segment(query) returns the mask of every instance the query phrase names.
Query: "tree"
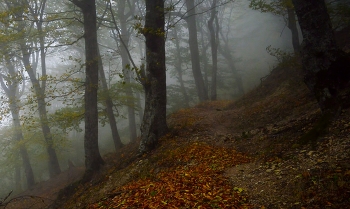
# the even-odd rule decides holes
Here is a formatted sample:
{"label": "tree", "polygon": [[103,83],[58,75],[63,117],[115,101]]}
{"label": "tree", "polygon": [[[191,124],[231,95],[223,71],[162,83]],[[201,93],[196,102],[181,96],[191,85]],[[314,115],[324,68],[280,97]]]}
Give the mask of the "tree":
{"label": "tree", "polygon": [[[212,69],[211,88],[211,100],[216,100],[217,98],[217,69],[218,71],[217,62],[217,56],[219,41],[219,29],[218,20],[216,15],[217,11],[216,10],[217,2],[218,1],[214,0],[213,1],[211,8],[211,13],[210,18],[208,22],[208,26],[210,34],[210,40],[212,56]],[[214,20],[216,20],[215,22],[216,27],[214,30]]]}
{"label": "tree", "polygon": [[168,129],[166,121],[166,78],[165,55],[165,32],[164,28],[165,24],[164,11],[164,0],[146,0],[146,8],[145,25],[142,31],[146,39],[146,70],[144,78],[143,85],[145,92],[145,106],[144,115],[141,127],[141,140],[139,148],[139,153],[140,155],[153,149],[158,144],[158,139],[166,133]]}
{"label": "tree", "polygon": [[293,48],[295,53],[299,53],[300,49],[299,33],[297,27],[297,21],[295,17],[295,14],[293,5],[291,0],[285,0],[271,1],[269,2],[265,0],[251,0],[250,5],[251,8],[255,10],[259,10],[262,12],[269,12],[275,15],[282,16],[283,16],[286,22],[287,27],[289,28],[292,34],[292,42]]}
{"label": "tree", "polygon": [[[22,159],[24,169],[28,188],[32,188],[35,183],[34,176],[27,149],[26,148],[23,142],[23,134],[21,125],[20,120],[20,116],[19,112],[20,108],[18,102],[20,98],[24,88],[25,82],[23,79],[23,72],[17,71],[11,60],[9,54],[4,54],[7,72],[3,73],[0,73],[0,82],[1,86],[5,93],[8,98],[9,105],[12,118],[13,128],[14,132],[13,135],[13,139],[19,143],[19,153]],[[19,89],[20,81],[23,83],[22,88],[21,92]],[[3,53],[7,50],[3,46]]]}
{"label": "tree", "polygon": [[325,113],[335,115],[341,106],[338,96],[350,79],[350,70],[346,67],[350,65],[350,60],[336,45],[335,38],[330,20],[324,0],[311,0],[307,1],[301,0],[293,0],[294,5],[303,36],[301,55],[303,69],[305,73],[304,81],[310,90],[315,96],[321,109]]}
{"label": "tree", "polygon": [[103,90],[106,95],[105,94],[105,99],[104,104],[105,102],[107,116],[109,120],[110,128],[111,128],[112,136],[116,152],[119,149],[124,146],[121,141],[121,139],[118,131],[117,124],[114,113],[113,108],[114,105],[108,88],[105,74],[103,66],[102,59],[100,54],[100,50],[98,49],[98,69],[100,77],[102,90]]}
{"label": "tree", "polygon": [[184,99],[183,100],[182,104],[183,102],[184,107],[189,107],[190,101],[187,91],[185,87],[183,76],[183,71],[182,67],[183,61],[183,56],[181,52],[180,41],[178,33],[180,33],[177,28],[178,27],[174,27],[172,31],[173,32],[175,47],[175,54],[173,64],[175,69],[177,73],[177,78],[180,85],[180,89]]}
{"label": "tree", "polygon": [[196,86],[199,99],[200,102],[208,100],[208,96],[207,87],[205,86],[200,66],[200,62],[198,44],[197,34],[196,17],[196,12],[195,7],[194,0],[185,0],[187,9],[187,16],[185,19],[188,25],[189,35],[189,45],[191,57],[192,66],[192,70]]}
{"label": "tree", "polygon": [[[6,4],[9,10],[13,12],[14,22],[17,22],[15,29],[19,34],[24,34],[24,37],[18,43],[21,54],[21,59],[28,74],[34,90],[36,99],[37,100],[40,123],[41,127],[46,143],[46,147],[49,159],[48,163],[50,178],[60,173],[61,171],[53,141],[51,131],[48,122],[45,97],[46,79],[47,73],[46,75],[44,48],[44,35],[42,29],[45,5],[46,1],[42,0],[39,7],[36,1],[34,10],[28,1],[5,1]],[[40,46],[42,66],[41,78],[37,78],[36,71],[37,66],[35,62],[31,62],[31,59],[35,59],[33,54],[36,54],[36,59],[38,56],[38,52],[33,51],[37,47],[38,41]],[[25,20],[27,15],[27,9],[33,17],[38,30],[39,40],[36,40],[35,37],[31,37],[30,31],[33,29],[34,25],[29,23],[30,27],[29,29]],[[23,32],[28,31],[28,34]]]}
{"label": "tree", "polygon": [[98,114],[97,101],[98,79],[98,59],[99,55],[98,51],[96,11],[96,5],[95,0],[72,0],[73,3],[80,8],[83,14],[84,34],[85,43],[86,69],[85,92],[85,134],[84,138],[85,160],[85,169],[84,179],[85,181],[89,180],[92,176],[94,172],[98,171],[104,163],[99,151],[98,140]]}
{"label": "tree", "polygon": [[130,18],[133,18],[135,10],[135,1],[128,1],[129,7],[129,12],[125,13],[126,0],[118,1],[118,15],[120,22],[120,31],[121,31],[119,39],[121,48],[120,49],[121,56],[122,60],[123,71],[124,81],[126,85],[126,90],[128,106],[128,119],[129,125],[130,141],[135,142],[137,137],[136,126],[135,114],[134,103],[134,98],[132,90],[129,84],[131,83],[131,72],[129,68],[130,64],[129,58],[127,53],[130,40],[131,32],[127,27],[127,23]]}

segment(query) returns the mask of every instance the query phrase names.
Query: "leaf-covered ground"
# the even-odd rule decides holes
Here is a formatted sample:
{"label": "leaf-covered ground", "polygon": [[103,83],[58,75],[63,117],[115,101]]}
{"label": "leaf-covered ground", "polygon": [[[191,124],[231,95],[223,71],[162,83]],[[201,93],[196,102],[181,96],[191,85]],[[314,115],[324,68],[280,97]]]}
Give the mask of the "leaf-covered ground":
{"label": "leaf-covered ground", "polygon": [[[205,143],[193,142],[169,151],[162,159],[157,162],[157,165],[153,165],[147,177],[133,181],[112,192],[115,196],[103,200],[89,206],[90,209],[101,208],[248,208],[246,198],[243,194],[243,189],[237,187],[233,187],[228,178],[223,175],[224,170],[229,167],[239,164],[248,162],[247,157],[230,149],[224,148],[216,148]],[[160,170],[158,168],[167,168]]]}

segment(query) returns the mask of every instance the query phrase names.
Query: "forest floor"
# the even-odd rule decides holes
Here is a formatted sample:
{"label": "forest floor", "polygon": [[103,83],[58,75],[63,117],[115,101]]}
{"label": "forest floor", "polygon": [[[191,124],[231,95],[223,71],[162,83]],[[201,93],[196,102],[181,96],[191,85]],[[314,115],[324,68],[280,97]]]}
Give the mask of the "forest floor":
{"label": "forest floor", "polygon": [[[350,107],[345,107],[340,114],[323,131],[321,124],[321,113],[315,100],[303,83],[300,73],[291,68],[280,67],[275,69],[258,87],[237,101],[227,101],[205,102],[192,108],[182,109],[168,116],[169,133],[161,139],[158,147],[152,152],[141,157],[136,157],[138,144],[127,145],[115,154],[105,155],[106,164],[93,180],[84,184],[73,182],[83,173],[83,169],[73,168],[55,179],[40,184],[38,188],[12,199],[6,208],[46,208],[57,198],[52,208],[85,208],[89,209],[104,208],[269,208],[350,208]],[[67,185],[71,185],[61,192],[57,191]],[[312,135],[314,129],[318,129],[316,135]]]}

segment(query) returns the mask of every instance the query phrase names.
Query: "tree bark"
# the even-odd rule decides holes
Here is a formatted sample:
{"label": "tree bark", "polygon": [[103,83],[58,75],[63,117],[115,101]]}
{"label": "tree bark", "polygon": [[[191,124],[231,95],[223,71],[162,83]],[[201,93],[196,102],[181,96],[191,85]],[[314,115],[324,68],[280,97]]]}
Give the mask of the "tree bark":
{"label": "tree bark", "polygon": [[144,35],[146,39],[146,75],[144,84],[145,94],[145,108],[143,120],[141,128],[141,140],[139,148],[139,156],[153,149],[158,144],[158,139],[166,133],[168,129],[166,121],[166,78],[165,55],[165,34],[164,27],[165,23],[164,14],[164,0],[146,0],[146,15],[145,20]]}
{"label": "tree bark", "polygon": [[301,52],[302,63],[305,74],[304,80],[309,89],[312,91],[315,96],[322,111],[326,112],[330,111],[334,113],[338,109],[340,104],[337,97],[339,92],[348,83],[350,75],[347,66],[349,66],[349,58],[347,57],[337,48],[334,35],[332,28],[331,23],[324,0],[311,0],[307,1],[301,0],[292,0],[297,14],[303,37]]}
{"label": "tree bark", "polygon": [[187,13],[187,17],[185,20],[187,21],[189,34],[189,45],[191,57],[192,66],[192,70],[199,99],[200,103],[201,102],[208,100],[208,93],[206,88],[204,82],[200,66],[200,62],[198,44],[197,36],[196,19],[194,0],[184,0],[186,1]]}
{"label": "tree bark", "polygon": [[96,5],[95,0],[86,0],[82,1],[76,0],[71,1],[82,10],[84,21],[85,57],[86,55],[86,69],[85,92],[85,134],[84,138],[85,160],[85,173],[83,178],[84,182],[90,180],[93,174],[100,169],[104,162],[101,156],[99,151],[98,140],[98,114],[97,101],[98,79],[98,58],[99,56],[98,51],[97,32],[96,9]]}

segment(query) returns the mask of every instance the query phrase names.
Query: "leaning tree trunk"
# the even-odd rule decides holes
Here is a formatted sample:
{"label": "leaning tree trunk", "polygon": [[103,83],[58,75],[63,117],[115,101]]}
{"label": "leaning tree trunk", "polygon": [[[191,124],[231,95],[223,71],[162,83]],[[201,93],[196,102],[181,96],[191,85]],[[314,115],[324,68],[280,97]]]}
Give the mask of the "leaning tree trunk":
{"label": "leaning tree trunk", "polygon": [[349,59],[337,48],[334,35],[332,28],[331,23],[324,0],[311,0],[307,1],[303,0],[293,0],[294,7],[297,15],[303,36],[303,41],[301,51],[302,64],[305,72],[304,80],[309,89],[312,91],[316,98],[320,107],[323,112],[329,112],[331,109],[331,115],[340,108],[338,98],[338,94],[349,80]]}
{"label": "leaning tree trunk", "polygon": [[[131,80],[131,70],[126,67],[131,65],[130,64],[129,58],[127,53],[129,44],[130,35],[131,35],[127,28],[127,20],[129,16],[133,15],[133,11],[129,11],[126,15],[125,12],[125,6],[126,0],[121,0],[123,1],[118,1],[118,15],[120,22],[120,28],[121,32],[120,39],[120,44],[121,50],[120,52],[122,61],[124,81],[126,85],[125,86],[126,93],[128,106],[128,117],[130,140],[131,142],[135,142],[137,137],[136,125],[135,112],[134,97],[133,92],[130,86]],[[131,8],[129,9],[133,9],[135,8]]]}
{"label": "leaning tree trunk", "polygon": [[183,62],[181,54],[180,43],[178,36],[178,32],[175,27],[173,32],[175,40],[174,39],[176,50],[176,55],[174,63],[175,68],[178,74],[178,79],[180,86],[180,88],[184,98],[184,105],[185,107],[189,107],[190,102],[189,97],[187,93],[183,78],[183,73],[182,66],[181,68]]}
{"label": "leaning tree trunk", "polygon": [[191,57],[192,66],[192,70],[199,100],[200,101],[202,102],[208,100],[208,93],[206,88],[204,82],[200,66],[200,62],[198,44],[197,35],[195,6],[194,4],[194,0],[186,0],[187,13],[187,17],[185,20],[187,21],[189,34],[189,46]]}
{"label": "leaning tree trunk", "polygon": [[141,128],[141,141],[139,149],[139,154],[142,154],[151,150],[157,145],[159,138],[167,132],[166,113],[166,78],[165,55],[165,34],[164,27],[165,23],[164,14],[164,0],[146,0],[146,12],[144,34],[146,41],[146,68],[145,79],[143,83],[145,91],[145,108],[143,120]]}
{"label": "leaning tree trunk", "polygon": [[[30,60],[31,52],[32,48],[27,44],[26,39],[22,39],[24,40],[20,40],[20,48],[22,55],[22,60],[26,70],[29,76],[34,89],[35,95],[37,102],[38,106],[39,118],[42,130],[46,143],[46,147],[49,159],[48,164],[50,177],[53,177],[57,175],[61,172],[56,152],[54,148],[53,140],[50,128],[48,124],[48,120],[47,115],[45,97],[45,78],[46,74],[45,69],[45,65],[41,67],[43,67],[43,72],[42,76],[44,77],[43,81],[43,85],[41,86],[39,81],[36,77],[35,72],[35,68],[31,64]],[[23,19],[25,5],[21,4],[24,2],[15,2],[19,4],[13,5],[9,4],[9,2],[6,2],[9,7],[14,7],[18,12],[14,15],[19,19]],[[25,31],[26,27],[25,22],[20,21],[18,25],[18,31]],[[41,43],[40,48],[41,52],[44,46]],[[43,37],[40,37],[40,41],[43,41]],[[39,35],[43,35],[41,30]],[[41,59],[45,59],[44,55]],[[46,5],[41,5],[44,7]]]}
{"label": "leaning tree trunk", "polygon": [[118,130],[117,124],[114,113],[113,108],[113,103],[108,87],[103,66],[102,60],[99,49],[98,50],[98,55],[99,53],[98,59],[99,63],[98,64],[98,69],[100,77],[102,90],[104,91],[105,97],[104,101],[106,108],[107,115],[109,122],[112,134],[113,142],[114,142],[115,150],[117,151],[123,146]]}
{"label": "leaning tree trunk", "polygon": [[[25,173],[28,188],[32,188],[35,183],[34,176],[28,153],[24,143],[23,142],[23,135],[22,128],[20,122],[18,101],[19,97],[17,92],[18,90],[19,82],[17,79],[16,72],[14,67],[11,63],[10,59],[6,58],[6,66],[8,70],[8,73],[11,79],[11,82],[8,82],[6,86],[4,79],[0,73],[0,83],[3,90],[7,96],[9,100],[9,105],[12,118],[13,126],[14,129],[13,134],[13,139],[18,142],[19,146],[19,153],[21,157]],[[18,179],[16,177],[16,186]],[[16,168],[16,174],[17,172],[17,166]]]}
{"label": "leaning tree trunk", "polygon": [[77,0],[73,0],[73,3],[79,7],[82,11],[84,20],[84,26],[85,52],[86,60],[86,69],[85,92],[85,134],[84,138],[85,160],[85,173],[83,179],[85,181],[90,180],[93,174],[100,169],[104,162],[101,156],[99,151],[98,140],[98,114],[97,101],[98,79],[98,50],[96,12],[96,5],[95,0],[87,0],[81,1]]}
{"label": "leaning tree trunk", "polygon": [[38,106],[39,118],[44,138],[46,142],[46,147],[49,159],[48,165],[49,169],[49,173],[51,178],[61,173],[61,171],[58,159],[55,148],[54,149],[54,144],[50,128],[48,122],[47,112],[46,107],[45,94],[44,89],[40,86],[40,82],[36,77],[34,70],[31,66],[30,61],[30,56],[27,51],[25,43],[22,43],[21,45],[23,56],[23,62],[25,66],[27,72],[29,76],[34,89],[37,102]]}
{"label": "leaning tree trunk", "polygon": [[32,188],[35,184],[34,175],[27,150],[24,144],[23,143],[23,136],[22,129],[20,124],[19,113],[18,111],[19,109],[17,105],[17,102],[14,101],[14,103],[10,105],[11,113],[13,118],[14,134],[14,139],[20,144],[19,149],[20,156],[21,156],[25,174],[28,188]]}

